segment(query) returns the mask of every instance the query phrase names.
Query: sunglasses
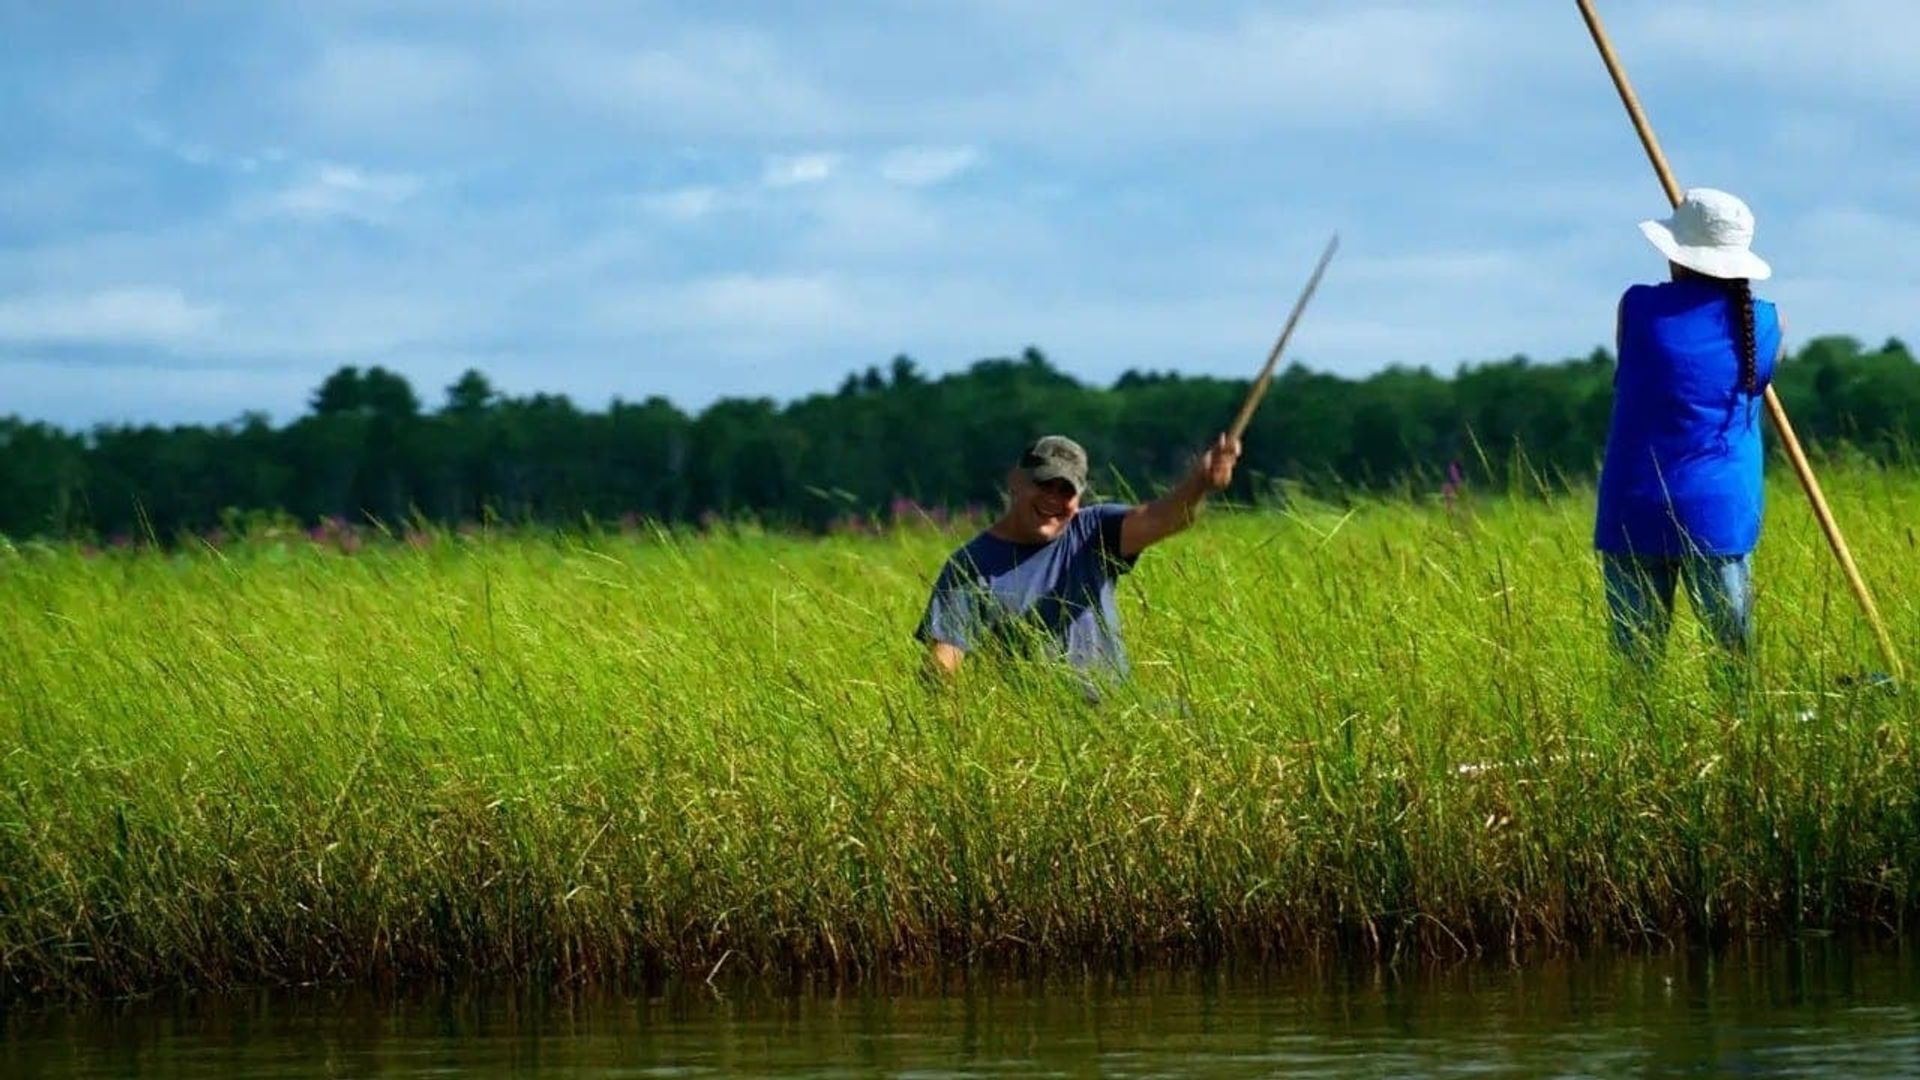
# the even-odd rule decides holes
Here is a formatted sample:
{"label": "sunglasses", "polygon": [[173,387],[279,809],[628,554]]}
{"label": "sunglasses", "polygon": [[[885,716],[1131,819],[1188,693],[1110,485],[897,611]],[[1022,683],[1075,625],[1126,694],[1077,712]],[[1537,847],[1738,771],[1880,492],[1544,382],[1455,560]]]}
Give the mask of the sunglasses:
{"label": "sunglasses", "polygon": [[1070,500],[1080,493],[1070,481],[1060,478],[1056,478],[1045,481],[1035,481],[1035,486],[1041,490],[1063,501]]}

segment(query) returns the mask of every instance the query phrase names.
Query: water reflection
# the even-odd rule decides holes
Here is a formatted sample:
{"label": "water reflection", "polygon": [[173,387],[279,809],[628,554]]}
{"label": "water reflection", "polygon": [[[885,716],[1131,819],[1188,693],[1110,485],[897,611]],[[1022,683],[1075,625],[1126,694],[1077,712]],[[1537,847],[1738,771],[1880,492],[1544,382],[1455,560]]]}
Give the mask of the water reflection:
{"label": "water reflection", "polygon": [[1145,974],[1127,978],[1062,976],[1016,981],[955,975],[931,984],[828,990],[734,982],[722,993],[700,985],[651,995],[528,996],[499,991],[397,995],[337,991],[191,997],[121,1006],[15,1008],[6,1015],[0,1069],[7,1077],[164,1075],[169,1077],[418,1076],[545,1072],[605,1077],[790,1076],[1292,1076],[1920,1074],[1920,966],[1909,952],[1813,942],[1708,956],[1699,952],[1394,972],[1379,967],[1294,969],[1286,973]]}

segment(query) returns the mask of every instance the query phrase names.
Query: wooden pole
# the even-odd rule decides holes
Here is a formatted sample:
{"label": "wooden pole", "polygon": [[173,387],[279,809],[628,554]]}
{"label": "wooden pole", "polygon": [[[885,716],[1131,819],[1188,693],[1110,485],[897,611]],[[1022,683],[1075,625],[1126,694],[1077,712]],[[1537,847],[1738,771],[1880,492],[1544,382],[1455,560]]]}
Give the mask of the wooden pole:
{"label": "wooden pole", "polygon": [[1269,384],[1278,361],[1304,309],[1317,288],[1322,276],[1338,247],[1339,240],[1337,232],[1329,241],[1310,278],[1292,310],[1263,367],[1256,378],[1227,433],[1230,439],[1237,440],[1241,438]]}
{"label": "wooden pole", "polygon": [[[1771,383],[1764,389],[1764,405],[1826,538],[1854,594],[1868,620],[1893,677],[1904,681],[1904,670],[1897,651],[1826,500],[1817,478]],[[1684,196],[1590,0],[1575,0],[1670,203],[1678,205]]]}

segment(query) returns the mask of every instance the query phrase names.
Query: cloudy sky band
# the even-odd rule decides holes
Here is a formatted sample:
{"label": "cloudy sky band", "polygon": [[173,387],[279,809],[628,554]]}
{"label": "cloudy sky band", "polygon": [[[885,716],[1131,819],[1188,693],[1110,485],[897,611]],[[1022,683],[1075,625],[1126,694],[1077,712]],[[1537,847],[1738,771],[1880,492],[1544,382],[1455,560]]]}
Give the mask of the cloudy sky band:
{"label": "cloudy sky band", "polygon": [[[0,411],[60,422],[221,420],[248,406],[288,419],[333,365],[381,363],[408,374],[430,400],[465,366],[481,366],[511,391],[565,391],[587,406],[663,393],[692,408],[729,393],[794,397],[903,351],[937,371],[1038,343],[1075,374],[1104,381],[1133,366],[1235,375],[1257,361],[1326,233],[1339,227],[1348,244],[1298,345],[1303,360],[1341,372],[1529,354],[1573,356],[1604,342],[1618,290],[1659,273],[1631,226],[1661,204],[1570,4],[1441,0],[1425,3],[848,3],[798,13],[788,5],[208,4],[177,10],[0,0],[0,121],[19,136],[0,145]],[[1890,0],[1839,0],[1819,7],[1772,0],[1610,0],[1603,8],[1684,180],[1733,188],[1752,200],[1795,334],[1913,335],[1920,220],[1917,8]]]}

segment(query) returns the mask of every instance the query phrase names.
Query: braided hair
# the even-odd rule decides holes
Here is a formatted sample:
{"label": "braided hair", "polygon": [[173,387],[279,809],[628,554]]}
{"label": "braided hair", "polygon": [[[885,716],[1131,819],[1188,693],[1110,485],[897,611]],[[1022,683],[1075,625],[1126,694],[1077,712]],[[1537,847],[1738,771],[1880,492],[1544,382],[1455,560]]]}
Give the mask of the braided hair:
{"label": "braided hair", "polygon": [[1740,386],[1749,395],[1757,393],[1757,349],[1754,306],[1750,280],[1746,278],[1718,279],[1730,308],[1737,318],[1739,332]]}

